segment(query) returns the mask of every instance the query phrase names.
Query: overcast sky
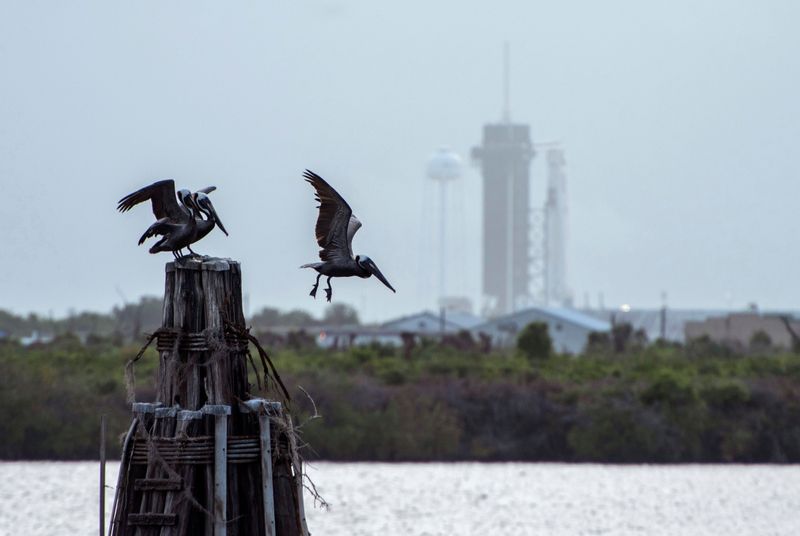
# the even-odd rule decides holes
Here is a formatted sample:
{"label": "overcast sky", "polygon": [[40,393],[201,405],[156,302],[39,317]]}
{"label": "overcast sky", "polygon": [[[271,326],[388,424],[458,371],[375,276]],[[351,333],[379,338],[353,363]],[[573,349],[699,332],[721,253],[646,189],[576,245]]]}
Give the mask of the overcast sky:
{"label": "overcast sky", "polygon": [[[437,146],[448,145],[464,156],[467,164],[455,197],[462,200],[451,270],[454,290],[480,300],[480,175],[468,160],[469,149],[480,141],[482,124],[501,118],[501,43],[511,43],[511,118],[531,124],[534,141],[561,140],[565,149],[570,209],[569,280],[579,305],[603,292],[606,305],[658,306],[664,290],[672,307],[742,307],[752,300],[767,308],[800,307],[798,222],[800,115],[800,3],[789,1],[642,1],[484,2],[407,0],[403,2],[329,1],[40,1],[0,2],[0,207],[0,309],[61,315],[72,309],[106,311],[123,300],[163,291],[163,266],[170,254],[151,255],[135,241],[153,219],[148,206],[116,214],[115,201],[135,189],[165,176],[190,189],[216,184],[213,200],[231,236],[215,232],[195,249],[242,261],[251,311],[266,305],[322,311],[325,302],[307,296],[315,275],[296,267],[317,258],[313,230],[316,213],[310,187],[300,179],[303,168],[315,169],[341,191],[364,225],[354,241],[354,252],[370,255],[399,292],[395,296],[374,279],[334,281],[334,299],[357,306],[368,319],[381,319],[431,306],[436,253],[427,245],[435,223],[424,172],[427,158]],[[545,182],[542,154],[532,167],[533,205],[541,204]]]}

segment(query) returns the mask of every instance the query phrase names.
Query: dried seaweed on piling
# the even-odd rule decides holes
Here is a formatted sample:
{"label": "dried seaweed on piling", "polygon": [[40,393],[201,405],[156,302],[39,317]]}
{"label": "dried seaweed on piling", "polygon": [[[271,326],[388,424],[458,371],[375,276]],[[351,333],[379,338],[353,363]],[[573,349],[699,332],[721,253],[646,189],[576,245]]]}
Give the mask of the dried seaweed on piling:
{"label": "dried seaweed on piling", "polygon": [[[299,452],[298,441],[299,435],[293,424],[292,417],[289,413],[283,413],[280,417],[271,416],[271,420],[280,431],[280,434],[284,434],[288,440],[288,452],[293,474],[296,480],[297,486],[297,493],[302,494],[302,490],[305,489],[312,495],[314,502],[314,506],[318,505],[326,510],[330,508],[329,504],[321,495],[318,491],[314,482],[303,469],[305,462]],[[303,500],[299,500],[301,519],[303,534],[308,534],[305,518],[305,514],[302,508]]]}
{"label": "dried seaweed on piling", "polygon": [[311,421],[322,418],[317,409],[316,403],[308,392],[301,385],[296,386],[304,393],[310,402],[313,408],[313,414],[295,428],[291,422],[291,415],[285,415],[290,424],[285,431],[289,434],[289,438],[293,464],[299,474],[303,486],[311,495],[314,501],[314,505],[328,510],[331,506],[322,496],[319,492],[314,482],[302,468],[307,463],[301,455],[299,450],[307,448],[316,454],[316,452],[310,444],[302,440],[302,429]]}
{"label": "dried seaweed on piling", "polygon": [[262,367],[264,367],[264,380],[267,381],[268,375],[266,369],[268,365],[272,372],[274,378],[276,382],[280,387],[287,402],[292,400],[287,389],[281,379],[272,361],[267,353],[263,348],[256,337],[251,334],[249,328],[242,328],[226,321],[225,326],[226,330],[232,334],[247,340],[254,345],[258,352],[262,362]]}
{"label": "dried seaweed on piling", "polygon": [[[125,379],[125,384],[127,396],[127,400],[130,404],[135,402],[135,371],[134,369],[135,363],[141,359],[146,351],[155,339],[163,333],[177,333],[177,330],[161,327],[151,333],[144,344],[140,349],[136,356],[126,362],[124,371]],[[177,353],[177,345],[180,339],[176,336],[174,352]]]}
{"label": "dried seaweed on piling", "polygon": [[[195,366],[207,367],[236,353],[244,353],[256,373],[258,388],[262,389],[261,380],[262,376],[266,386],[271,375],[287,402],[291,402],[291,397],[271,359],[256,337],[250,334],[249,330],[224,321],[225,329],[221,330],[216,328],[208,328],[199,333],[205,341],[205,348],[192,351],[209,351],[209,357],[200,363],[185,363],[178,358],[180,345],[187,334],[178,329],[162,327],[149,334],[146,341],[134,358],[130,359],[125,366],[125,380],[128,402],[135,403],[135,363],[140,360],[153,341],[164,335],[168,335],[174,338],[171,350],[163,356],[170,371],[165,371],[169,376],[176,375],[180,378],[188,367]],[[242,349],[228,342],[225,335],[229,335],[253,345],[257,349],[263,370],[258,371],[249,347]]]}

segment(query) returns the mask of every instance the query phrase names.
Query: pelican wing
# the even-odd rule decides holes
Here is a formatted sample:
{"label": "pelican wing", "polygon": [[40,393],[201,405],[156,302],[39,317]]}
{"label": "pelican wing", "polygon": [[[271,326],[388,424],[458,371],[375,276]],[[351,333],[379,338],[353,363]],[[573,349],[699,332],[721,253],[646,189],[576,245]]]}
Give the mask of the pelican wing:
{"label": "pelican wing", "polygon": [[351,214],[347,229],[347,241],[348,247],[352,255],[352,241],[355,234],[362,226],[362,224],[355,215]]}
{"label": "pelican wing", "polygon": [[142,245],[146,239],[155,236],[162,236],[177,232],[182,229],[183,225],[181,224],[170,221],[169,218],[163,218],[151,225],[140,238],[138,244]]}
{"label": "pelican wing", "polygon": [[318,175],[306,169],[303,177],[315,188],[315,198],[319,203],[319,213],[315,229],[317,242],[322,249],[319,254],[322,261],[344,261],[352,258],[351,242],[353,236],[361,224],[352,214],[352,210],[345,200],[323,179]]}
{"label": "pelican wing", "polygon": [[129,210],[134,206],[148,200],[152,201],[152,209],[155,216],[158,220],[165,218],[175,221],[181,221],[188,216],[188,211],[180,206],[176,197],[174,180],[169,179],[159,181],[130,194],[119,201],[117,209],[121,212],[125,212]]}
{"label": "pelican wing", "polygon": [[208,186],[210,187],[203,188],[197,191],[206,194],[208,194],[216,190],[216,187],[214,186]]}

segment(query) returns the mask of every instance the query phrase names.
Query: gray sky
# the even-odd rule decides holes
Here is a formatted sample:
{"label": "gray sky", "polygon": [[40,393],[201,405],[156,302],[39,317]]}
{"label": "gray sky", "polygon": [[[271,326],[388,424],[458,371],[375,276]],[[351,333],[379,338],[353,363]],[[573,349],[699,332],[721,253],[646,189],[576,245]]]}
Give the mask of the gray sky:
{"label": "gray sky", "polygon": [[[426,245],[426,159],[437,146],[448,145],[465,156],[480,139],[482,123],[499,119],[501,108],[501,47],[507,39],[512,49],[512,118],[532,125],[535,141],[562,140],[566,150],[570,213],[569,278],[579,304],[603,291],[606,305],[657,306],[665,289],[671,306],[740,307],[751,301],[773,308],[800,306],[800,285],[796,284],[800,250],[794,241],[800,185],[796,153],[800,135],[800,3],[789,1],[430,2],[282,1],[53,1],[0,2],[0,227],[3,233],[0,275],[0,308],[62,315],[69,309],[107,310],[121,301],[117,287],[130,299],[163,291],[163,264],[171,255],[151,255],[135,241],[153,218],[147,206],[120,216],[114,203],[127,192],[166,176],[191,189],[216,184],[213,200],[231,237],[215,232],[196,249],[242,261],[252,310],[267,304],[321,311],[325,302],[307,297],[314,275],[296,267],[316,260],[313,193],[299,176],[306,166],[325,176],[346,198],[364,224],[353,245],[356,253],[370,254],[399,292],[394,296],[374,279],[335,281],[334,298],[359,307],[368,319],[379,319],[433,305],[425,264],[437,256]],[[452,239],[463,244],[453,269],[454,287],[479,301],[480,179],[477,169],[468,165],[461,184],[463,231]],[[534,204],[541,203],[545,178],[542,158],[533,165]]]}

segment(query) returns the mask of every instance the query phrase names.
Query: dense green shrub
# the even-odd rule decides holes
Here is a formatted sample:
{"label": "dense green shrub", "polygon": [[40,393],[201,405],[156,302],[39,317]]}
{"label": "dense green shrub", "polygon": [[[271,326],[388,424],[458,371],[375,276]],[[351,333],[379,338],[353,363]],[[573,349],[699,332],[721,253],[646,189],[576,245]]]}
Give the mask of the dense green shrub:
{"label": "dense green shrub", "polygon": [[696,401],[697,395],[691,378],[681,374],[677,371],[673,369],[662,369],[656,371],[650,384],[643,391],[640,397],[643,402],[650,405],[657,404],[664,404],[674,408],[690,404]]}
{"label": "dense green shrub", "polygon": [[[338,460],[517,460],[647,462],[800,462],[800,356],[794,354],[738,355],[704,341],[684,347],[659,343],[634,350],[630,344],[623,353],[612,352],[610,339],[603,351],[579,356],[551,355],[530,360],[522,351],[487,353],[424,341],[407,352],[383,345],[331,351],[308,345],[280,350],[271,356],[293,396],[291,407],[308,448],[305,457]],[[122,367],[138,348],[117,345],[113,338],[95,338],[83,344],[71,337],[61,337],[52,343],[24,348],[13,342],[0,343],[0,407],[14,409],[0,414],[0,458],[74,459],[95,457],[97,451],[99,414],[109,415],[109,437],[118,437],[131,422]],[[150,349],[136,365],[138,400],[152,400],[156,353]],[[312,418],[314,406],[299,387],[311,394],[321,418]],[[704,344],[711,353],[699,353]]]}
{"label": "dense green shrub", "polygon": [[520,333],[517,340],[517,347],[528,359],[535,360],[545,359],[551,355],[553,351],[552,343],[547,324],[543,322],[532,322],[526,326]]}

